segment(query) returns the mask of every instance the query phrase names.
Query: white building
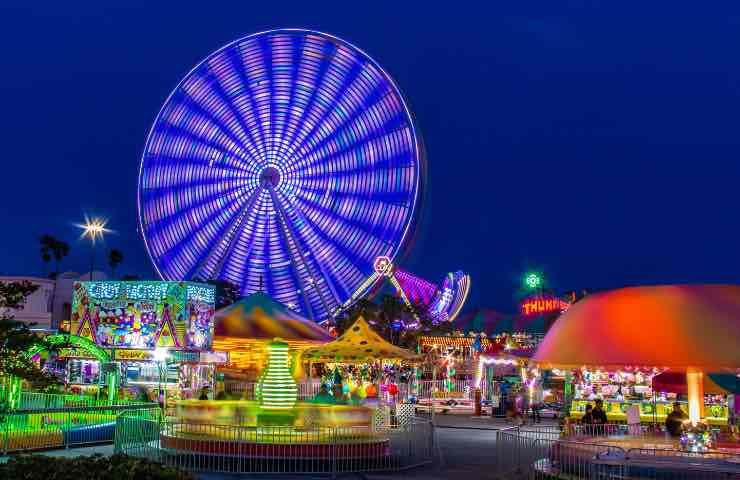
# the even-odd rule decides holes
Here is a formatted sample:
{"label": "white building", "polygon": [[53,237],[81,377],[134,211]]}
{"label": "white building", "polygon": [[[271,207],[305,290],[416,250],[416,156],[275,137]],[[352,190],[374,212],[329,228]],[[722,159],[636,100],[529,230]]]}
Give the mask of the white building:
{"label": "white building", "polygon": [[[90,277],[89,273],[81,275],[75,272],[63,272],[56,280],[38,277],[10,276],[0,276],[0,282],[17,282],[26,280],[40,287],[27,298],[23,309],[16,310],[12,313],[16,320],[36,324],[34,328],[56,329],[62,321],[70,319],[73,287],[75,281],[89,281]],[[105,280],[108,276],[103,272],[95,271],[92,276],[94,280]]]}
{"label": "white building", "polygon": [[34,328],[51,328],[52,321],[51,306],[52,298],[55,284],[54,280],[35,277],[15,277],[1,276],[0,282],[15,282],[28,281],[39,287],[38,289],[26,298],[26,302],[21,309],[17,309],[10,311],[12,309],[3,309],[5,314],[12,314],[16,320],[31,324],[36,324]]}

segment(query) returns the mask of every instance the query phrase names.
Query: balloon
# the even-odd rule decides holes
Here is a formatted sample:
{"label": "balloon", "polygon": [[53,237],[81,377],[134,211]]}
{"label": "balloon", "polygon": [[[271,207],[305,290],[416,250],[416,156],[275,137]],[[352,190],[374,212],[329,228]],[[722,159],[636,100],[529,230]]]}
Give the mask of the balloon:
{"label": "balloon", "polygon": [[365,387],[363,386],[361,386],[357,388],[356,392],[359,398],[365,398],[367,397],[367,393]]}
{"label": "balloon", "polygon": [[377,395],[377,389],[374,384],[370,384],[365,387],[366,396],[371,397],[373,397]]}
{"label": "balloon", "polygon": [[344,384],[342,387],[342,390],[345,394],[350,392],[350,388],[348,384]]}
{"label": "balloon", "polygon": [[398,387],[394,384],[390,384],[389,386],[388,384],[387,390],[390,395],[395,396],[398,392]]}

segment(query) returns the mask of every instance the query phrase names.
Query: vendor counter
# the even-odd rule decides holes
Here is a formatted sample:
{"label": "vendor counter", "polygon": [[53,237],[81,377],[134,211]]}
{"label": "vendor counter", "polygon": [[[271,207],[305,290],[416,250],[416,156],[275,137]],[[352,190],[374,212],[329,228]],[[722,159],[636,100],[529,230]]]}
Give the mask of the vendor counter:
{"label": "vendor counter", "polygon": [[[626,400],[620,401],[608,399],[604,401],[604,408],[606,412],[609,423],[625,423],[627,419],[625,412],[630,405],[638,405],[640,409],[640,421],[646,423],[651,423],[655,421],[659,423],[664,422],[667,416],[672,409],[673,402],[669,402],[661,401],[655,402],[643,400]],[[727,425],[729,413],[727,405],[709,405],[705,404],[705,419],[708,424],[713,425]],[[595,405],[593,400],[573,400],[569,416],[573,419],[580,419],[584,415],[587,404]],[[685,413],[689,411],[686,402],[680,402]]]}

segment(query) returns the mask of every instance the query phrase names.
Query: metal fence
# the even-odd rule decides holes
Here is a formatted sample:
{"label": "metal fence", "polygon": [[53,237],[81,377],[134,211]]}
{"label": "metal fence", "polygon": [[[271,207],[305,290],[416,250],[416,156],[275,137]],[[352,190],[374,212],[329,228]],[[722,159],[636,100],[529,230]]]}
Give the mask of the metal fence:
{"label": "metal fence", "polygon": [[117,416],[124,411],[130,416],[140,418],[158,418],[160,409],[156,403],[135,405],[87,406],[35,409],[21,409],[7,413],[0,417],[0,449],[3,453],[65,447],[112,442],[114,437]]}
{"label": "metal fence", "polygon": [[125,414],[118,417],[116,425],[115,450],[129,455],[157,460],[168,465],[196,472],[204,471],[234,474],[263,473],[304,474],[329,474],[400,470],[431,463],[434,455],[434,430],[430,422],[416,419],[407,424],[379,431],[366,427],[336,427],[297,429],[291,427],[271,426],[250,427],[230,425],[206,425],[167,420],[162,422],[133,415]]}
{"label": "metal fence", "polygon": [[[501,478],[637,479],[656,480],[719,480],[740,479],[740,455],[724,453],[693,453],[670,449],[648,448],[625,448],[609,444],[607,439],[625,432],[626,427],[622,425],[608,425],[599,430],[579,431],[564,431],[556,426],[540,427],[513,427],[498,431],[496,439],[496,474]],[[579,440],[580,434],[588,437],[583,441]]]}
{"label": "metal fence", "polygon": [[89,396],[72,394],[51,394],[35,392],[22,391],[20,397],[19,408],[24,410],[90,406],[108,406],[113,405],[117,406],[126,405],[138,405],[147,403],[135,400],[117,399],[112,403],[105,398],[97,398],[93,396]]}

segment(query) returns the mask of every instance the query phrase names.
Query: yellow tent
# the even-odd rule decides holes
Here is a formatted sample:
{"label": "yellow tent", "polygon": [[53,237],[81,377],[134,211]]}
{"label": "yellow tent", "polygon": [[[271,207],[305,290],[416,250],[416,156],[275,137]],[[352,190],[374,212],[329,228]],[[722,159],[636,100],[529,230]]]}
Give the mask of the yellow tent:
{"label": "yellow tent", "polygon": [[303,353],[303,360],[318,363],[364,363],[371,360],[403,360],[413,362],[420,362],[420,357],[408,350],[397,347],[386,341],[373,331],[364,319],[361,317],[337,339],[320,347],[308,348]]}

